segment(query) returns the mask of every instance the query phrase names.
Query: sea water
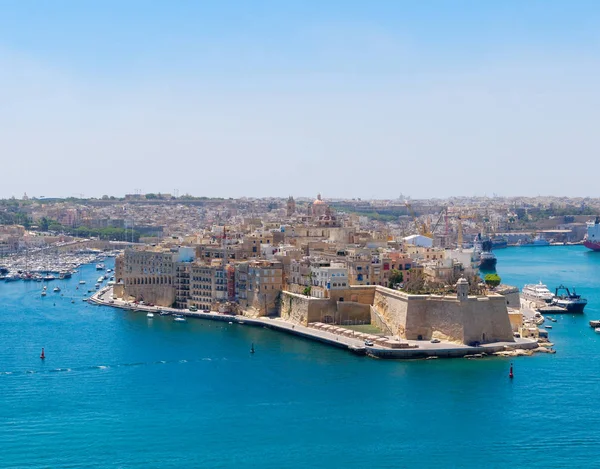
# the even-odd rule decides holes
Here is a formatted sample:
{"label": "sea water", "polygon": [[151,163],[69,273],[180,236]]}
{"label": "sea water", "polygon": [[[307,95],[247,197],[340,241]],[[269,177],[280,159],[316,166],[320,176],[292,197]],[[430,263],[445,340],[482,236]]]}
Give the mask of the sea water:
{"label": "sea water", "polygon": [[[497,251],[499,274],[505,283],[519,285],[544,281],[551,290],[563,282],[590,300],[584,315],[558,315],[550,334],[558,353],[513,359],[515,378],[508,380],[509,358],[391,361],[371,359],[266,329],[192,319],[180,324],[169,318],[89,305],[80,301],[99,274],[91,265],[80,270],[88,285],[78,286],[79,273],[69,280],[48,282],[48,296],[41,298],[41,282],[0,283],[0,468],[194,468],[257,467],[261,468],[498,467],[572,467],[599,466],[600,432],[598,402],[600,391],[600,336],[588,326],[589,319],[600,319],[600,256],[581,247],[521,247]],[[53,284],[61,284],[62,293],[52,293]],[[43,346],[46,360],[38,358]],[[257,353],[248,353],[253,342]]]}

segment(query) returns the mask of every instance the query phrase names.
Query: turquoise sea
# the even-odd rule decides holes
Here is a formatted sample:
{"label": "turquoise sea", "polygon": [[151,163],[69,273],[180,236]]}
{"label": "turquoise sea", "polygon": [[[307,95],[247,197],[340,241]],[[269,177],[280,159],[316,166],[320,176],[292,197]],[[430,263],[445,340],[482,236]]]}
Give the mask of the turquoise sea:
{"label": "turquoise sea", "polygon": [[[40,297],[41,283],[0,283],[0,468],[196,468],[255,467],[259,468],[506,467],[579,467],[600,465],[600,410],[597,404],[600,393],[600,337],[588,325],[588,319],[600,319],[600,255],[578,247],[520,248],[498,250],[498,272],[505,282],[518,285],[542,280],[551,288],[560,283],[574,286],[590,301],[584,316],[560,316],[551,333],[558,354],[514,359],[515,380],[508,380],[509,359],[494,358],[478,360],[377,361],[265,329],[192,320],[186,323],[83,304],[83,292],[76,290],[79,277],[61,283],[63,296],[50,292],[46,298]],[[99,276],[92,265],[81,269],[88,286]],[[43,363],[38,357],[43,346],[47,357]],[[255,343],[256,355],[249,354],[250,344]]]}

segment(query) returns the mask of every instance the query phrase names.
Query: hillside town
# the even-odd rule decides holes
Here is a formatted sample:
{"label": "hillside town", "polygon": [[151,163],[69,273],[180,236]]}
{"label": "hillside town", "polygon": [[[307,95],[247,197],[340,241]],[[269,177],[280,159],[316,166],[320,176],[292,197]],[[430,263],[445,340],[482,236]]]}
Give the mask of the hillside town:
{"label": "hillside town", "polygon": [[[2,201],[0,231],[0,261],[5,279],[29,279],[49,274],[52,258],[60,258],[65,252],[118,251],[111,297],[122,302],[191,311],[218,312],[254,318],[279,316],[300,324],[375,324],[391,337],[469,343],[508,341],[523,334],[539,337],[521,311],[518,289],[484,281],[479,271],[496,265],[492,251],[511,245],[541,245],[581,243],[588,223],[600,209],[600,201],[588,199],[533,199],[471,198],[428,201],[403,198],[393,201],[327,200],[319,194],[315,198],[215,199],[172,196],[168,194],[131,194],[122,199],[111,198],[62,200],[21,198]],[[409,325],[406,319],[410,298],[460,299],[461,294],[466,298],[502,299],[501,313],[489,303],[487,310],[503,316],[501,328],[490,314],[488,325],[467,333],[463,319],[455,318],[448,324],[436,324],[428,312],[415,313],[420,319]],[[431,312],[432,302],[412,308]]]}

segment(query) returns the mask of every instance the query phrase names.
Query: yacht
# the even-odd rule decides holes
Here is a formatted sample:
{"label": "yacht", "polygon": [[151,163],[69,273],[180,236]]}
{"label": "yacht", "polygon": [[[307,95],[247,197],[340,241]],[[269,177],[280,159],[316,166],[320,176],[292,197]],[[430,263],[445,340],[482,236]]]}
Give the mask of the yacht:
{"label": "yacht", "polygon": [[562,285],[556,288],[554,297],[551,304],[564,308],[569,312],[574,313],[583,313],[584,308],[587,304],[587,299],[583,298],[574,291],[574,288],[572,292],[566,287]]}
{"label": "yacht", "polygon": [[527,284],[524,286],[521,294],[525,299],[533,301],[549,303],[553,300],[554,296],[547,287],[541,281],[537,284]]}

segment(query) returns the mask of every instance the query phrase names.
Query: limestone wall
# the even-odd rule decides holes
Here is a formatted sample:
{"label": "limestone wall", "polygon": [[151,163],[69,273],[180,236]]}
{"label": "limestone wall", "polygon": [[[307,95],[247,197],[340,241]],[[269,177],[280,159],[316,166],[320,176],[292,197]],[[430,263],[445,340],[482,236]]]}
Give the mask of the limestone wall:
{"label": "limestone wall", "polygon": [[384,288],[375,288],[373,305],[379,315],[394,335],[405,337],[405,331],[407,319],[408,299],[408,295],[395,290]]}
{"label": "limestone wall", "polygon": [[363,323],[370,324],[370,314],[371,306],[368,304],[356,303],[358,302],[343,301],[345,302],[337,302],[337,312],[336,323],[341,325],[348,324]]}
{"label": "limestone wall", "polygon": [[467,301],[461,302],[454,296],[410,295],[383,287],[377,287],[373,305],[378,315],[394,334],[404,338],[413,340],[437,338],[453,342],[468,344],[474,342],[486,343],[498,341],[514,341],[506,305],[506,299],[498,294],[484,297],[469,297]]}
{"label": "limestone wall", "polygon": [[339,301],[327,298],[316,298],[285,291],[282,294],[280,304],[280,314],[283,319],[306,325],[311,322],[329,322],[339,324],[357,322],[370,323],[370,305],[355,302]]}
{"label": "limestone wall", "polygon": [[123,293],[123,299],[128,300],[136,300],[154,304],[158,306],[163,306],[168,307],[172,306],[175,300],[175,288],[171,285],[125,285]]}
{"label": "limestone wall", "polygon": [[328,299],[319,299],[284,291],[283,290],[280,305],[280,314],[283,319],[301,324],[306,325],[310,322],[324,322],[326,317],[334,318],[336,313],[335,306],[335,302],[332,302]]}

